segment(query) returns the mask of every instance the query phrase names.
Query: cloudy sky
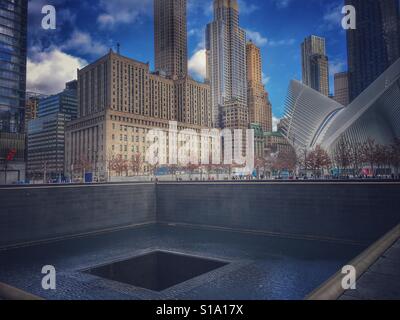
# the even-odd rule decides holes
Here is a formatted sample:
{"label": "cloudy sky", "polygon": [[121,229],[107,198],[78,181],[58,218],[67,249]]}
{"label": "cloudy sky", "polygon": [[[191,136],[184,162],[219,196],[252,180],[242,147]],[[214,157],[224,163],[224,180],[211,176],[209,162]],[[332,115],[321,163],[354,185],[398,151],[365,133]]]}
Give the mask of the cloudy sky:
{"label": "cloudy sky", "polygon": [[[28,90],[49,94],[56,93],[62,89],[66,81],[76,78],[76,70],[84,65],[97,59],[111,48],[115,49],[117,43],[121,43],[121,53],[129,57],[153,64],[154,60],[153,45],[153,31],[152,0],[29,0],[29,31]],[[345,33],[341,26],[341,8],[344,0],[240,0],[241,24],[251,39],[262,48],[264,81],[273,103],[273,112],[276,117],[282,116],[285,96],[290,79],[301,79],[300,44],[307,35],[316,34],[327,38],[327,49],[330,61],[332,74],[346,69],[346,52]],[[193,77],[201,80],[205,74],[204,31],[206,24],[212,20],[212,0],[188,0],[189,68]],[[42,7],[47,4],[54,5],[57,10],[57,30],[45,30],[41,28]]]}

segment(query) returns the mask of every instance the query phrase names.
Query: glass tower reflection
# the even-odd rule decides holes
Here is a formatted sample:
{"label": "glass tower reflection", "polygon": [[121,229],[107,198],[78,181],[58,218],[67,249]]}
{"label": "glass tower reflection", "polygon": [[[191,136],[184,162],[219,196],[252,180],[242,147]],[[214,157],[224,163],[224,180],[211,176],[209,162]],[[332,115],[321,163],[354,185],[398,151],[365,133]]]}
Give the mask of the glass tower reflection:
{"label": "glass tower reflection", "polygon": [[0,133],[24,133],[24,127],[25,93],[26,89],[26,65],[27,43],[27,0],[0,0]]}

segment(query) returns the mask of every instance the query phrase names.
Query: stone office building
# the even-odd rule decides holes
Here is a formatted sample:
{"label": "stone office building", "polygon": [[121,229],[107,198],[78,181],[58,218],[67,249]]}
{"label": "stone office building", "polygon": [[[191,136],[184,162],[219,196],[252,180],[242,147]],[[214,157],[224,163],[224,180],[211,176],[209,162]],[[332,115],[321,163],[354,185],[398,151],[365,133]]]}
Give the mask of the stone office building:
{"label": "stone office building", "polygon": [[168,130],[170,121],[178,121],[178,130],[192,129],[198,132],[203,128],[211,128],[210,88],[207,84],[199,83],[187,77],[182,79],[176,80],[157,73],[151,73],[149,65],[123,56],[112,51],[95,62],[78,71],[78,119],[68,125],[66,137],[66,172],[71,176],[82,177],[83,172],[92,172],[98,180],[107,180],[110,176],[121,175],[109,165],[114,159],[119,158],[128,164],[126,174],[133,174],[130,164],[136,162],[139,156],[142,163],[141,172],[149,172],[152,168],[145,163],[145,154],[150,144],[146,138],[149,131],[153,129]]}

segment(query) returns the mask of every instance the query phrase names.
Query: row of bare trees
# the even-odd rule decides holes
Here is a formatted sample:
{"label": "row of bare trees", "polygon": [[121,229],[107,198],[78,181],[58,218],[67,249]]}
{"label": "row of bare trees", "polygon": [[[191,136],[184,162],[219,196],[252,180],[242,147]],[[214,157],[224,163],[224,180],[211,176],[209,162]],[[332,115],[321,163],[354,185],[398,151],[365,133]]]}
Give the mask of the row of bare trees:
{"label": "row of bare trees", "polygon": [[333,162],[339,170],[345,170],[351,169],[355,173],[359,173],[363,166],[368,166],[372,175],[375,175],[379,169],[383,169],[394,168],[398,174],[400,166],[400,139],[396,139],[391,145],[383,145],[377,144],[375,140],[369,138],[363,145],[357,145],[351,144],[343,138],[338,143],[333,158]]}
{"label": "row of bare trees", "polygon": [[[370,174],[376,175],[379,169],[383,169],[394,168],[399,174],[400,162],[400,139],[396,139],[391,145],[386,146],[378,144],[373,139],[369,139],[363,144],[351,144],[343,138],[338,143],[333,154],[329,155],[321,146],[317,146],[313,150],[303,149],[296,151],[292,148],[288,148],[275,154],[271,154],[263,158],[257,158],[255,164],[258,176],[260,177],[262,173],[266,176],[276,172],[288,171],[294,175],[297,170],[305,172],[311,172],[316,177],[321,177],[323,173],[332,168],[337,168],[341,172],[352,172],[358,176],[364,167],[370,167]],[[125,159],[122,155],[113,155],[108,157],[107,161],[108,171],[114,173],[118,176],[128,175],[131,173],[138,175],[143,174],[144,163],[142,155],[138,152],[129,160]],[[171,175],[177,175],[178,172],[183,171],[191,175],[195,173],[200,173],[205,175],[225,173],[231,174],[235,168],[240,168],[240,166],[230,165],[198,165],[190,164],[186,166],[171,165],[166,167]],[[93,170],[91,161],[82,159],[74,164],[74,169],[84,173]],[[146,164],[147,172],[154,175],[160,166],[151,166]]]}
{"label": "row of bare trees", "polygon": [[115,172],[118,176],[122,176],[125,174],[127,177],[129,174],[129,172],[133,172],[133,174],[138,175],[142,172],[143,168],[143,159],[141,153],[136,153],[130,160],[126,160],[122,155],[110,156],[108,160],[108,170],[111,172]]}
{"label": "row of bare trees", "polygon": [[[143,160],[141,154],[137,153],[130,160],[126,160],[122,155],[109,155],[107,159],[107,166],[109,171],[114,173],[118,176],[129,175],[129,172],[133,172],[134,174],[138,175],[142,172],[143,166]],[[96,170],[95,164],[86,157],[83,157],[73,162],[72,167],[72,171],[79,174],[83,176],[87,172],[92,172]]]}
{"label": "row of bare trees", "polygon": [[391,145],[383,145],[377,144],[375,140],[369,139],[363,144],[351,144],[343,138],[338,142],[334,154],[330,155],[320,146],[315,147],[314,150],[302,149],[297,152],[293,149],[289,149],[278,152],[277,154],[269,155],[265,158],[259,158],[256,162],[256,168],[261,171],[268,172],[280,172],[286,170],[293,173],[298,169],[304,172],[312,172],[315,177],[320,177],[327,169],[336,168],[341,172],[351,171],[355,175],[359,175],[364,167],[369,167],[371,175],[376,175],[380,170],[394,168],[397,174],[399,173],[400,165],[400,139],[396,139]]}
{"label": "row of bare trees", "polygon": [[314,175],[319,177],[325,169],[330,169],[332,162],[327,152],[318,145],[314,150],[310,151],[305,149],[297,154],[295,150],[291,148],[289,149],[283,150],[274,155],[269,156],[264,162],[265,166],[264,167],[265,171],[274,172],[288,171],[293,174],[294,174],[297,168],[307,171],[311,171]]}

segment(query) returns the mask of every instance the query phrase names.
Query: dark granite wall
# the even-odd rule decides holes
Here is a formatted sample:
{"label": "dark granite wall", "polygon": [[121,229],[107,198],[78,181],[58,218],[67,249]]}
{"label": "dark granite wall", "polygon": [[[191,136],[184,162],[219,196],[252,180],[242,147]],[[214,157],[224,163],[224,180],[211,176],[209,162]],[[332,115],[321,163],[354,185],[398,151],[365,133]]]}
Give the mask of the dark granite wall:
{"label": "dark granite wall", "polygon": [[45,187],[30,187],[0,188],[0,247],[9,245],[58,237],[69,236],[78,234],[152,222],[156,221],[156,209],[155,188],[154,184],[127,184],[125,185],[71,186]]}
{"label": "dark granite wall", "polygon": [[186,224],[198,227],[206,226],[280,234],[285,235],[362,242],[372,242],[400,222],[399,198],[400,194],[400,184],[354,184],[276,183],[271,184],[219,183],[192,184],[182,183],[161,183],[156,186],[152,184],[133,184],[78,186],[0,188],[0,247],[28,242],[68,236],[156,222],[178,224]]}
{"label": "dark granite wall", "polygon": [[400,222],[400,184],[348,184],[285,183],[263,184],[227,184],[218,185],[212,184],[158,184],[157,189],[158,222],[189,224],[199,226],[208,226],[259,231],[300,236],[361,242],[370,242],[380,237]]}

